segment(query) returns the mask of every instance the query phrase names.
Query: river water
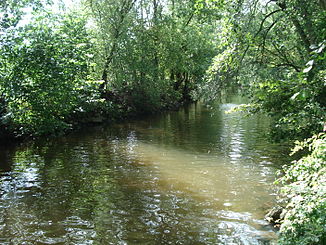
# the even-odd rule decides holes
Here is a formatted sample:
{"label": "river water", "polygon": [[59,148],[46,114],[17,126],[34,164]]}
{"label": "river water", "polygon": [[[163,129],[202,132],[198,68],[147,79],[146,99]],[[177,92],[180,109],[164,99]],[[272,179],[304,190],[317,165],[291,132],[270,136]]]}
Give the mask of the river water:
{"label": "river water", "polygon": [[225,111],[230,109],[240,102],[238,97],[232,96],[222,103],[216,103],[208,107],[199,103],[180,110],[129,122],[103,127],[92,127],[61,138],[40,140],[7,147],[1,146],[0,155],[0,244],[251,244],[276,244],[277,234],[263,219],[267,209],[274,204],[276,190],[272,183],[276,176],[276,172],[287,160],[287,148],[281,145],[270,143],[267,139],[269,119],[261,115],[247,117],[240,113],[226,114]]}

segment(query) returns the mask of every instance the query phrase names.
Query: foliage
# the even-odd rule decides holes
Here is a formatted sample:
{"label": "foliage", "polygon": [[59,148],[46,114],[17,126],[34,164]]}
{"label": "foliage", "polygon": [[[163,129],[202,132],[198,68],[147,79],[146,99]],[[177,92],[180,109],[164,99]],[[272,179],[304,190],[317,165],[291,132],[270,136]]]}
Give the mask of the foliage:
{"label": "foliage", "polygon": [[236,83],[240,85],[248,96],[252,99],[252,103],[258,105],[261,111],[266,112],[275,119],[275,134],[276,138],[293,137],[306,137],[321,130],[325,121],[325,99],[326,94],[325,83],[325,37],[326,29],[324,24],[326,20],[326,10],[318,1],[284,1],[276,0],[263,2],[255,0],[235,1],[226,1],[223,17],[220,21],[220,30],[218,42],[219,53],[208,71],[206,93],[210,96],[231,83]]}
{"label": "foliage", "polygon": [[[17,135],[31,135],[54,134],[70,128],[81,122],[100,121],[104,118],[117,118],[138,113],[150,113],[166,108],[173,107],[196,98],[198,85],[203,82],[203,78],[215,52],[213,41],[214,20],[220,17],[213,12],[214,5],[204,6],[198,11],[195,7],[196,1],[171,1],[107,0],[103,1],[93,0],[82,1],[86,8],[79,7],[78,13],[68,12],[61,14],[52,14],[44,6],[52,1],[34,0],[21,1],[7,0],[1,3],[1,16],[0,76],[0,120],[2,127],[8,127]],[[27,11],[34,18],[26,25],[19,24]]]}
{"label": "foliage", "polygon": [[[275,119],[276,137],[305,137],[321,130],[326,121],[326,83],[326,2],[314,0],[240,0],[84,0],[78,11],[61,14],[48,13],[44,7],[51,0],[2,0],[0,7],[0,136],[4,128],[8,128],[17,135],[34,135],[55,134],[81,123],[128,116],[132,114],[154,112],[197,99],[202,95],[211,99],[217,97],[221,89],[234,84],[240,86],[252,100],[250,105],[243,105],[241,109],[250,112],[264,111]],[[284,195],[289,196],[288,212],[281,228],[281,244],[316,244],[325,242],[325,140],[325,133],[302,143],[300,147],[309,146],[313,153],[297,161],[288,169],[282,179]],[[32,21],[24,26],[19,24],[27,10],[33,16]]]}
{"label": "foliage", "polygon": [[88,0],[88,6],[98,29],[100,46],[102,47],[102,60],[98,65],[103,67],[102,76],[104,81],[103,92],[103,98],[112,99],[112,90],[128,110],[144,113],[152,112],[186,101],[192,100],[192,94],[202,79],[214,53],[214,47],[210,39],[211,26],[200,22],[200,14],[195,14],[194,1],[168,1],[164,4],[159,1],[138,1],[124,0],[114,1],[108,0],[104,1]]}
{"label": "foliage", "polygon": [[[210,99],[219,95],[218,91],[233,84],[238,84],[251,99],[251,104],[237,109],[252,112],[262,111],[271,115],[274,120],[274,136],[278,139],[289,137],[298,138],[304,138],[321,131],[326,121],[325,109],[326,105],[325,33],[326,9],[325,1],[273,0],[269,1],[249,0],[240,1],[226,0],[225,5],[220,7],[222,17],[219,22],[217,45],[219,51],[207,73],[207,81],[203,88],[204,95]],[[280,244],[326,244],[325,210],[326,206],[325,199],[326,190],[325,183],[325,133],[303,144],[310,147],[312,151],[310,155],[295,162],[286,171],[285,176],[281,179],[284,195],[290,199],[287,206],[288,212],[281,227]],[[214,0],[198,1],[212,4]]]}
{"label": "foliage", "polygon": [[2,62],[1,71],[1,86],[0,88],[6,108],[6,114],[1,118],[5,123],[10,124],[13,129],[19,129],[15,134],[52,134],[56,132],[70,127],[69,123],[65,118],[76,109],[80,100],[79,95],[79,88],[83,80],[87,78],[88,73],[90,45],[85,27],[85,20],[74,15],[58,16],[51,14],[46,14],[37,18],[31,23],[23,27],[8,32],[1,48],[1,58]]}
{"label": "foliage", "polygon": [[[254,100],[260,104],[262,110],[267,111],[276,121],[275,125],[278,130],[279,138],[285,135],[295,137],[295,136],[308,137],[313,132],[320,132],[326,120],[325,113],[325,108],[326,104],[324,99],[326,95],[325,78],[326,73],[325,66],[321,64],[314,68],[315,72],[314,78],[311,82],[309,80],[307,72],[313,67],[308,65],[324,60],[325,60],[325,54],[315,54],[307,64],[307,68],[304,69],[295,76],[280,80],[268,80],[251,87],[251,94],[254,98]],[[323,43],[319,48],[321,53],[325,45]]]}
{"label": "foliage", "polygon": [[[0,73],[1,89],[1,121],[19,129],[16,133],[52,133],[59,129],[69,128],[75,117],[81,120],[85,117],[123,113],[148,113],[197,99],[203,94],[211,99],[217,96],[220,89],[233,83],[238,83],[252,99],[255,112],[259,109],[273,116],[279,139],[285,136],[303,137],[320,130],[325,121],[325,39],[325,6],[317,1],[277,0],[268,1],[250,0],[237,1],[231,0],[152,1],[148,0],[83,0],[88,17],[80,13],[69,16],[42,15],[24,28],[17,25],[27,8],[38,10],[49,1],[33,0],[16,1],[8,0],[1,3],[1,62]],[[34,12],[35,17],[41,12]]]}
{"label": "foliage", "polygon": [[33,8],[34,10],[41,9],[42,9],[45,4],[50,2],[50,0],[46,1],[46,0],[14,0],[2,0],[0,3],[0,30],[1,32],[12,27],[18,26],[17,25],[24,15],[25,13],[26,8]]}
{"label": "foliage", "polygon": [[282,189],[282,194],[287,197],[289,201],[286,207],[287,213],[281,227],[280,244],[305,244],[309,245],[318,244],[325,244],[326,240],[326,202],[325,198],[326,194],[326,136],[324,132],[301,143],[297,143],[295,151],[308,147],[311,152],[311,154],[296,161],[290,167],[285,170],[285,175],[279,180],[284,186]]}

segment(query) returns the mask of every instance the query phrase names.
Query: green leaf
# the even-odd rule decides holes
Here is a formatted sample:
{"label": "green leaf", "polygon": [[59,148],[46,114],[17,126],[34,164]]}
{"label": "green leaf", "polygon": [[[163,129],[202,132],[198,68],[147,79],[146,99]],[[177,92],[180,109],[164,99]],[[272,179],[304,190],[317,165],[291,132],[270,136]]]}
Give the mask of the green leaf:
{"label": "green leaf", "polygon": [[294,100],[295,100],[300,93],[301,92],[298,92],[296,93],[289,99]]}

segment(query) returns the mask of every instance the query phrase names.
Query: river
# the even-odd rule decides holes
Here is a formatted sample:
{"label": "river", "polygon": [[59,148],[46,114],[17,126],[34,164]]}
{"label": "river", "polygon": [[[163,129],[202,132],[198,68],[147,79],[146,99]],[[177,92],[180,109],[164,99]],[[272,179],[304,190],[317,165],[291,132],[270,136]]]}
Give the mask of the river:
{"label": "river", "polygon": [[265,211],[275,203],[276,187],[272,184],[276,177],[276,172],[287,160],[287,147],[268,141],[269,119],[262,115],[247,117],[241,113],[226,114],[225,112],[241,102],[237,96],[230,96],[222,103],[214,103],[209,108],[200,102],[174,112],[169,112],[146,118],[103,127],[91,127],[63,137],[39,140],[0,148],[0,244],[229,244],[276,244],[278,234],[264,219]]}

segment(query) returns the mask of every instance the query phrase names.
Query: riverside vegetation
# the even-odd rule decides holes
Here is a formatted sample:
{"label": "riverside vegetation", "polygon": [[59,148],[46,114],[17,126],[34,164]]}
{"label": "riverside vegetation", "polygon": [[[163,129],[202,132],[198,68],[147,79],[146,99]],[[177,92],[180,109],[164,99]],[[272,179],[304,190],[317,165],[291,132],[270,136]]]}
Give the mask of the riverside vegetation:
{"label": "riverside vegetation", "polygon": [[281,179],[284,194],[289,198],[287,206],[288,212],[282,222],[279,243],[284,244],[322,244],[326,240],[325,191],[325,135],[312,136],[321,132],[325,124],[326,36],[326,0],[320,0],[166,0],[85,0],[76,2],[75,7],[66,9],[64,3],[38,0],[4,0],[0,4],[0,136],[39,136],[59,134],[85,123],[108,121],[174,108],[183,103],[194,101],[200,98],[215,99],[225,87],[236,86],[251,99],[251,103],[241,107],[250,113],[265,112],[273,118],[273,136],[275,140],[311,138],[300,143],[310,149],[311,153],[292,164]]}

